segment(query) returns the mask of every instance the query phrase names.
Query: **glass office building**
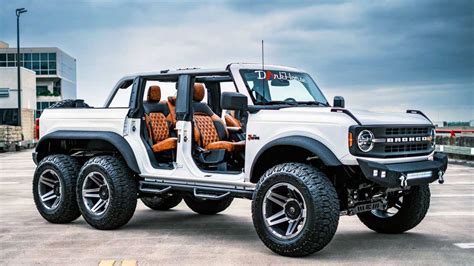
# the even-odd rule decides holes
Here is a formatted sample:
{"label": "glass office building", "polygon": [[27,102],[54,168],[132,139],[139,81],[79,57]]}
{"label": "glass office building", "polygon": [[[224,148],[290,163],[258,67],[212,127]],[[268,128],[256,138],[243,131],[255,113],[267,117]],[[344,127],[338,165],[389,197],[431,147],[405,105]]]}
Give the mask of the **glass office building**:
{"label": "glass office building", "polygon": [[[20,48],[20,63],[22,67],[35,71],[36,75],[36,84],[37,104],[36,117],[39,117],[42,111],[56,102],[66,99],[76,99],[76,93],[77,89],[76,82],[76,59],[66,53],[58,48],[54,47],[47,47],[43,48]],[[16,67],[17,63],[17,52],[16,48],[0,48],[0,67]]]}

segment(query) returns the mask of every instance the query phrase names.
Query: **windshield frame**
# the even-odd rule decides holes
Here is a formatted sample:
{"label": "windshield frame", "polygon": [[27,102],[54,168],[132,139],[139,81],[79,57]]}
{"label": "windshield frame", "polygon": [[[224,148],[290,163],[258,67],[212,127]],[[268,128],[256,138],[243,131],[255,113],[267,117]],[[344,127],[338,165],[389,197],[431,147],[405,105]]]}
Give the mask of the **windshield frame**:
{"label": "windshield frame", "polygon": [[[326,97],[322,91],[309,73],[302,71],[293,71],[274,69],[270,68],[260,69],[246,68],[242,68],[238,70],[241,78],[247,90],[249,96],[252,101],[253,105],[258,106],[267,106],[272,103],[272,101],[265,103],[261,102],[257,102],[251,90],[247,80],[244,75],[244,72],[249,71],[267,71],[267,70],[276,72],[280,71],[291,72],[301,74],[306,74],[309,78],[310,82],[312,82],[316,89],[322,97],[323,101],[319,102],[322,105],[309,105],[304,103],[296,102],[289,102],[285,103],[281,101],[275,101],[280,105],[300,106],[329,107],[330,105]],[[318,101],[314,99],[313,100],[316,104]],[[308,94],[312,95],[308,90]]]}

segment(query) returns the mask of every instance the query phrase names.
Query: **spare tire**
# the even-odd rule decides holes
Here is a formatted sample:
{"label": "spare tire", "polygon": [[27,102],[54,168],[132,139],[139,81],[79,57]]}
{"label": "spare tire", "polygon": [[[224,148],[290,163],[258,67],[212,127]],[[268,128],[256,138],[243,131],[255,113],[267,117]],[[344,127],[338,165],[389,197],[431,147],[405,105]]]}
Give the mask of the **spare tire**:
{"label": "spare tire", "polygon": [[62,108],[91,108],[89,105],[84,102],[84,100],[80,99],[68,99],[64,100],[57,102],[49,107],[49,108],[53,109]]}

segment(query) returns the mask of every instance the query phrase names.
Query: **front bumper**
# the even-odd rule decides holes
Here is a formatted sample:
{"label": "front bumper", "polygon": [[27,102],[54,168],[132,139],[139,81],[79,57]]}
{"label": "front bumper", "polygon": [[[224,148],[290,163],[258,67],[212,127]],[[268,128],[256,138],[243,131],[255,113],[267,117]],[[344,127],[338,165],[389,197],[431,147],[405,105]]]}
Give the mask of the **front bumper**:
{"label": "front bumper", "polygon": [[443,176],[447,168],[448,160],[447,155],[442,153],[435,153],[432,160],[419,161],[415,162],[390,164],[383,164],[361,159],[357,159],[360,167],[365,177],[370,180],[384,187],[392,188],[399,187],[404,187],[428,184],[436,180],[440,180],[440,183],[444,182]]}

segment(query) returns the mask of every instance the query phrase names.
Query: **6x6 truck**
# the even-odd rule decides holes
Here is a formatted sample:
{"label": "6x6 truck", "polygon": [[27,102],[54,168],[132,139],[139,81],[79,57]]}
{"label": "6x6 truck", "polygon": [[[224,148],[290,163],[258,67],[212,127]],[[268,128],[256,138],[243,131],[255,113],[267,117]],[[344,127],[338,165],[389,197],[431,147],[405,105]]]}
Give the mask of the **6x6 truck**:
{"label": "6x6 truck", "polygon": [[379,233],[396,234],[412,229],[422,221],[428,210],[430,202],[429,184],[435,181],[442,183],[447,166],[447,155],[435,151],[435,127],[422,112],[415,110],[394,114],[345,109],[344,98],[336,97],[331,105],[308,73],[294,68],[236,63],[221,69],[178,69],[126,76],[115,85],[103,107],[94,108],[82,103],[78,105],[68,104],[45,110],[39,120],[40,138],[33,157],[37,166],[33,181],[33,195],[39,213],[48,221],[54,223],[68,223],[82,216],[92,227],[103,230],[115,229],[126,224],[134,213],[138,199],[153,210],[167,210],[176,206],[183,200],[194,212],[205,215],[217,214],[230,206],[234,198],[252,199],[252,217],[255,229],[262,242],[273,251],[284,256],[305,256],[320,250],[330,242],[336,231],[340,215],[355,215],[369,228]]}

